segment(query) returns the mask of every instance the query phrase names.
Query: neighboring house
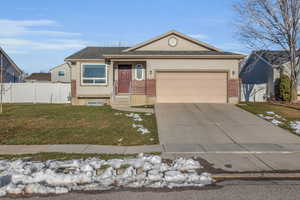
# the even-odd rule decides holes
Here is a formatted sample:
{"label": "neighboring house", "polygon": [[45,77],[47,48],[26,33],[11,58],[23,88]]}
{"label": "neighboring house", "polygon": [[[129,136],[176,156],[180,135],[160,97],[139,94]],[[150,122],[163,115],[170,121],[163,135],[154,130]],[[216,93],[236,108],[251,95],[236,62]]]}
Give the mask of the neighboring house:
{"label": "neighboring house", "polygon": [[132,47],[88,47],[66,58],[65,61],[70,63],[71,71],[72,104],[77,105],[85,105],[90,104],[105,103],[121,105],[139,105],[159,103],[237,103],[239,100],[239,64],[244,55],[229,52],[225,52],[212,46],[183,34],[175,31],[171,31]]}
{"label": "neighboring house", "polygon": [[288,55],[286,51],[270,51],[262,50],[260,51],[253,51],[248,57],[241,68],[240,76],[241,82],[241,101],[251,101],[262,102],[275,98],[275,88],[276,82],[280,77],[281,72],[288,75],[290,74],[289,69],[287,66],[289,62],[288,61]]}
{"label": "neighboring house", "polygon": [[35,82],[44,83],[51,82],[51,73],[32,73],[32,74],[25,78],[25,82]]}
{"label": "neighboring house", "polygon": [[[23,80],[23,72],[14,62],[5,52],[0,46],[0,58],[1,59],[1,55],[2,55],[2,59],[3,68],[0,67],[0,73],[1,75],[1,70],[2,68],[3,70],[3,82],[6,83],[13,83],[22,82]],[[2,61],[0,60],[0,66]]]}
{"label": "neighboring house", "polygon": [[51,82],[57,82],[66,83],[70,83],[71,81],[70,72],[70,68],[68,64],[66,63],[59,65],[55,67],[50,70],[51,76]]}

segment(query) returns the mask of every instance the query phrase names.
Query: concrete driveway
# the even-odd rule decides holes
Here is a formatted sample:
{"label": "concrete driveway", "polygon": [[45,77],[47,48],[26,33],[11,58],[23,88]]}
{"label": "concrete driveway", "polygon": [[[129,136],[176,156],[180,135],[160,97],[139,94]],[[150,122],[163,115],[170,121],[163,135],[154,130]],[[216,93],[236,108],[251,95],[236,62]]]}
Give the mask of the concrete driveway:
{"label": "concrete driveway", "polygon": [[297,136],[264,120],[233,105],[227,104],[157,104],[155,109],[158,125],[159,138],[161,144],[244,144],[289,144],[300,143],[300,137]]}
{"label": "concrete driveway", "polygon": [[[154,107],[157,119],[159,138],[164,150],[165,157],[192,155],[197,155],[210,162],[216,167],[232,171],[258,171],[283,170],[300,170],[300,137],[295,135],[233,105],[227,104],[158,104]],[[231,166],[230,170],[226,166]]]}

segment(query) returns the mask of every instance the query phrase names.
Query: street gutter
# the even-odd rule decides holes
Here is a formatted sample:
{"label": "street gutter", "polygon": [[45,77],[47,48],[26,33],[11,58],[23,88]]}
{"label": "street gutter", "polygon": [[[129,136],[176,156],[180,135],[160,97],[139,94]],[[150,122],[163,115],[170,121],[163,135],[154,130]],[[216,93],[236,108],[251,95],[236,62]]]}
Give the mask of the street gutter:
{"label": "street gutter", "polygon": [[228,173],[216,174],[212,175],[212,178],[217,181],[234,180],[300,180],[300,173],[292,173],[294,172],[288,173],[277,173],[269,172],[271,173],[266,172],[260,173],[262,172],[259,172],[255,173]]}

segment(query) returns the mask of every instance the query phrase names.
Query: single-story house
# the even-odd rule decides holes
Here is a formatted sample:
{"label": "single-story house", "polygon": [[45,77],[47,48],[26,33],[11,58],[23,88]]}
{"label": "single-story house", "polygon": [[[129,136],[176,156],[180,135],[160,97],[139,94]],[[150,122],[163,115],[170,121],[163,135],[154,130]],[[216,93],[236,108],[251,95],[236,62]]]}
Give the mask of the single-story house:
{"label": "single-story house", "polygon": [[[0,73],[1,75],[1,70],[3,70],[2,75],[2,79],[3,83],[14,83],[23,82],[24,74],[24,73],[16,64],[0,46]],[[2,63],[2,67],[1,65]]]}
{"label": "single-story house", "polygon": [[50,69],[51,77],[51,82],[69,83],[71,82],[70,71],[70,67],[67,62],[63,64],[53,67],[54,68]]}
{"label": "single-story house", "polygon": [[237,53],[225,52],[213,46],[200,41],[176,31],[171,31],[154,38],[131,47],[87,47],[70,56],[64,60],[71,65],[71,82],[72,104],[77,105],[84,105],[102,103],[121,105],[141,105],[158,103],[238,103],[239,99],[239,63],[245,56]]}
{"label": "single-story house", "polygon": [[241,67],[240,75],[241,83],[241,101],[250,101],[263,102],[275,98],[275,91],[276,81],[280,78],[280,74],[283,73],[289,76],[290,72],[288,65],[289,63],[288,55],[286,51],[282,51],[278,50],[277,51],[263,50],[258,51],[253,51],[244,62],[244,63]]}
{"label": "single-story house", "polygon": [[29,76],[25,78],[25,82],[31,82],[46,83],[48,82],[49,84],[51,81],[51,73],[44,73],[40,72],[42,73],[33,73],[29,75]]}

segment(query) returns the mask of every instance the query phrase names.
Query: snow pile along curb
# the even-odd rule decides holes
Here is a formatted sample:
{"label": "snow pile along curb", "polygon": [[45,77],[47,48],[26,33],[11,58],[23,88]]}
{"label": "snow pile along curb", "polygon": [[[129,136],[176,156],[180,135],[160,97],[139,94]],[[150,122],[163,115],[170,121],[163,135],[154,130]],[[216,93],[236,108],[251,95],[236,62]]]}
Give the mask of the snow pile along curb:
{"label": "snow pile along curb", "polygon": [[202,168],[199,162],[192,159],[179,158],[175,160],[170,164],[164,163],[160,156],[150,155],[146,156],[141,154],[136,158],[103,160],[96,158],[83,159],[79,160],[59,161],[52,160],[44,162],[37,162],[25,161],[20,159],[11,161],[5,160],[0,160],[0,169],[2,172],[0,175],[0,196],[4,196],[8,194],[47,194],[52,193],[59,194],[66,193],[70,191],[107,190],[120,187],[135,188],[145,187],[154,188],[161,188],[166,187],[170,188],[177,187],[185,187],[189,186],[200,187],[210,184],[214,182],[209,173],[198,174],[196,170]]}

